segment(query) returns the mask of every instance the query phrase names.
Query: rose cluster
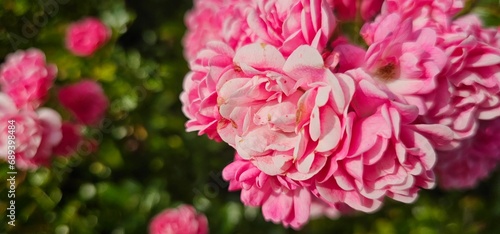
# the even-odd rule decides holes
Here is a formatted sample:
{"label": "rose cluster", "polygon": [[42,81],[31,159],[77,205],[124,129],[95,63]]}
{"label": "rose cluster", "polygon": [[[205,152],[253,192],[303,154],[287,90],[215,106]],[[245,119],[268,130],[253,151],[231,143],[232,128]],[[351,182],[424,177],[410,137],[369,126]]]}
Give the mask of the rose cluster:
{"label": "rose cluster", "polygon": [[[75,84],[58,87],[57,99],[63,108],[70,113],[76,120],[63,120],[60,114],[54,109],[42,106],[48,100],[57,75],[57,66],[47,63],[43,52],[37,49],[30,49],[25,51],[20,50],[7,56],[0,68],[0,153],[0,158],[6,159],[8,126],[8,121],[14,120],[16,129],[15,138],[16,145],[15,160],[17,167],[24,170],[33,169],[50,164],[53,155],[68,156],[78,153],[79,148],[84,144],[83,132],[85,125],[96,126],[104,116],[108,106],[108,100],[101,87],[97,82],[85,79]],[[71,32],[68,41],[73,49],[85,47],[90,55],[95,49],[89,43],[100,38],[99,34],[94,31],[103,31],[99,28],[94,30],[87,30],[86,38],[80,38]],[[79,25],[72,25],[70,31],[73,32]],[[78,45],[78,41],[85,41],[86,46]],[[96,24],[94,19],[91,24]]]}
{"label": "rose cluster", "polygon": [[[500,137],[496,130],[500,128],[500,36],[499,29],[485,29],[477,16],[468,15],[455,19],[465,3],[460,0],[384,0],[349,1],[323,0],[215,0],[205,1],[197,0],[186,16],[187,33],[184,39],[185,55],[191,69],[184,79],[184,90],[180,97],[187,119],[186,128],[217,141],[224,141],[236,150],[235,160],[224,169],[223,176],[230,184],[229,190],[241,190],[241,200],[247,206],[262,207],[263,216],[268,220],[298,229],[319,213],[332,217],[350,211],[375,212],[387,197],[406,203],[414,202],[420,189],[432,189],[437,182],[444,188],[461,188],[472,187],[498,165]],[[365,21],[357,37],[340,31],[340,24],[360,20]]]}

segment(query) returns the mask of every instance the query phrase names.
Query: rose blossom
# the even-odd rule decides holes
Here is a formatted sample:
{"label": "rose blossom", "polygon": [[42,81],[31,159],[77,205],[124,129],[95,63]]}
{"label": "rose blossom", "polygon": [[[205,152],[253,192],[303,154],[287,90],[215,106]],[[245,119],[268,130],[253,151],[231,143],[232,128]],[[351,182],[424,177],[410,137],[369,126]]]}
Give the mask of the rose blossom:
{"label": "rose blossom", "polygon": [[[2,124],[0,126],[0,150],[7,153],[8,126],[7,121],[11,120],[15,120],[16,142],[16,167],[23,169],[35,169],[50,163],[53,148],[61,141],[61,118],[59,114],[53,110],[48,108],[39,108],[36,112],[29,109],[18,109],[13,102],[7,95],[0,93],[0,120]],[[0,156],[5,159],[8,157],[3,153]]]}
{"label": "rose blossom", "polygon": [[[297,228],[308,219],[303,216],[295,218],[288,205],[295,197],[309,203],[308,191],[332,207],[347,205],[356,210],[371,212],[379,208],[385,196],[407,203],[415,200],[419,188],[431,188],[434,184],[433,168],[436,156],[431,144],[446,142],[452,139],[452,132],[447,127],[439,125],[414,124],[418,114],[418,107],[404,103],[391,93],[381,90],[371,82],[374,78],[360,69],[341,74],[332,73],[317,50],[310,46],[300,46],[286,59],[274,46],[262,44],[251,44],[237,50],[232,63],[234,67],[221,75],[217,88],[220,118],[217,129],[221,138],[236,149],[241,160],[250,161],[257,171],[280,181],[277,187],[284,186],[288,188],[274,195],[271,209],[263,201],[253,204],[242,195],[243,203],[255,206],[262,205],[264,214],[267,219]],[[257,191],[264,193],[268,188],[256,186]],[[231,180],[231,175],[224,177]]]}
{"label": "rose blossom", "polygon": [[485,179],[496,167],[500,161],[500,118],[489,121],[481,121],[476,135],[464,140],[460,148],[450,151],[444,151],[438,152],[438,161],[436,167],[436,171],[440,187],[447,189],[466,189],[475,187],[479,181]]}
{"label": "rose blossom", "polygon": [[97,18],[88,17],[77,22],[73,23],[68,27],[65,40],[66,48],[76,55],[81,56],[89,56],[93,54],[93,53],[107,42],[111,36],[111,30]]}
{"label": "rose blossom", "polygon": [[300,46],[287,60],[273,45],[253,44],[241,48],[236,53],[233,60],[237,70],[241,70],[240,74],[235,74],[229,71],[221,76],[227,78],[219,81],[218,88],[218,103],[221,119],[218,125],[218,131],[223,140],[235,148],[243,159],[252,160],[259,169],[270,175],[282,174],[286,172],[288,177],[299,180],[306,180],[315,175],[325,164],[327,155],[337,147],[345,121],[343,115],[350,103],[350,99],[354,92],[354,83],[349,77],[341,75],[337,76],[325,67],[322,57],[317,50],[309,46]]}
{"label": "rose blossom", "polygon": [[59,91],[58,98],[62,105],[66,108],[82,123],[88,125],[97,124],[104,116],[109,105],[109,102],[101,86],[96,82],[92,80],[84,80],[75,84],[62,87]]}
{"label": "rose blossom", "polygon": [[174,209],[167,209],[160,213],[154,217],[149,225],[149,234],[175,234],[179,233],[192,234],[208,234],[208,223],[205,215],[201,214],[197,214],[195,209],[188,205],[182,205]]}
{"label": "rose blossom", "polygon": [[18,51],[7,56],[5,63],[1,66],[0,73],[0,84],[3,92],[7,93],[13,100],[18,107],[26,107],[35,109],[41,104],[42,104],[54,80],[57,73],[57,67],[52,64],[46,64],[44,53],[37,49],[31,49],[24,51]]}

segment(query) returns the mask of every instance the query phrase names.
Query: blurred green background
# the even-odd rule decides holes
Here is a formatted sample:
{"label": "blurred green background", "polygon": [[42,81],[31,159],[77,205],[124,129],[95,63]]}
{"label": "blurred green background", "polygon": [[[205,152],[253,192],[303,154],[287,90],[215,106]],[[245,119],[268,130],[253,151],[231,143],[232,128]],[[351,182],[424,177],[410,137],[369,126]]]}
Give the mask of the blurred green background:
{"label": "blurred green background", "polygon": [[[422,191],[417,202],[410,205],[394,202],[388,199],[383,209],[374,214],[358,214],[331,220],[324,218],[312,221],[299,232],[264,221],[259,209],[243,207],[239,199],[239,193],[227,192],[227,184],[221,179],[221,170],[233,159],[233,149],[185,131],[184,124],[186,120],[181,111],[181,104],[178,97],[182,89],[182,80],[188,69],[182,55],[181,39],[185,30],[183,22],[184,13],[192,6],[191,1],[157,0],[91,0],[85,1],[63,0],[0,0],[0,59],[18,49],[37,47],[44,51],[49,62],[57,65],[59,70],[56,83],[51,92],[53,97],[61,85],[72,83],[83,78],[93,78],[101,83],[112,104],[101,128],[88,128],[85,133],[100,143],[99,152],[91,153],[84,146],[75,157],[55,159],[50,170],[43,167],[33,172],[17,174],[18,184],[16,192],[16,227],[8,226],[6,215],[7,201],[6,163],[0,163],[0,181],[6,185],[0,187],[0,233],[19,233],[24,234],[63,233],[146,233],[150,219],[165,208],[174,207],[182,203],[192,204],[207,215],[211,233],[410,233],[414,234],[449,233],[500,233],[500,173],[495,173],[474,190],[462,191]],[[97,16],[113,29],[113,39],[92,57],[82,58],[71,55],[64,47],[64,35],[67,25],[86,16]],[[469,1],[470,11],[480,14],[488,25],[500,25],[500,3],[496,0]],[[66,120],[70,117],[53,98],[46,104],[60,111]],[[48,15],[43,9],[52,9]]]}

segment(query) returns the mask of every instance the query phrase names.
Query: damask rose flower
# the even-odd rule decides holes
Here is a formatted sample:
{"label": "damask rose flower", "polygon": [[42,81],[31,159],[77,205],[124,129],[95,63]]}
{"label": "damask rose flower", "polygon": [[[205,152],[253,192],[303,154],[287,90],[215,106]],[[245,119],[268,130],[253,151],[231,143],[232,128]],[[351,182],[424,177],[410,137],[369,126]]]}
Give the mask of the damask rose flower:
{"label": "damask rose flower", "polygon": [[101,86],[96,82],[92,80],[84,80],[75,84],[62,87],[59,91],[58,98],[61,104],[71,112],[76,118],[80,122],[87,125],[93,125],[101,121],[104,116],[109,105],[109,102]]}
{"label": "damask rose flower", "polygon": [[52,85],[57,73],[57,67],[52,64],[47,64],[45,60],[45,56],[43,52],[37,49],[30,49],[25,51],[18,51],[7,56],[5,62],[0,69],[0,84],[2,91],[10,96],[18,107],[23,107],[35,109],[41,104],[43,103],[48,91]]}
{"label": "damask rose flower", "polygon": [[[368,212],[376,211],[382,204],[382,200],[387,196],[399,201],[408,203],[414,201],[420,188],[432,188],[434,184],[433,167],[436,159],[433,144],[444,144],[452,139],[453,134],[449,128],[439,125],[415,124],[418,114],[418,107],[404,103],[390,92],[382,90],[373,83],[374,78],[360,69],[352,70],[345,73],[332,73],[320,54],[313,46],[299,46],[287,59],[272,45],[251,44],[236,51],[232,64],[233,68],[225,71],[217,86],[218,102],[220,117],[217,128],[221,138],[236,149],[240,159],[252,163],[252,178],[256,172],[277,179],[281,183],[274,187],[285,186],[289,190],[271,189],[280,192],[273,196],[272,215],[268,213],[265,201],[251,203],[242,192],[242,202],[254,206],[263,206],[263,213],[267,219],[297,228],[307,220],[305,215],[296,220],[290,212],[292,200],[309,196],[308,191],[333,208],[347,205],[353,209]],[[256,186],[256,190],[265,194],[266,188]],[[303,201],[310,205],[310,197]],[[286,205],[278,205],[282,200]],[[227,174],[226,179],[234,178]],[[244,191],[249,187],[242,186]]]}
{"label": "damask rose flower", "polygon": [[341,20],[355,20],[359,11],[361,19],[366,20],[370,20],[375,16],[380,13],[381,7],[384,0],[364,0],[360,1],[344,0],[327,0],[327,1],[335,12],[335,15]]}
{"label": "damask rose flower", "polygon": [[154,217],[149,225],[149,234],[174,234],[178,233],[193,234],[208,234],[208,223],[206,217],[202,214],[197,214],[195,209],[193,207],[186,205],[182,205],[174,209],[167,209],[160,213]]}
{"label": "damask rose flower", "polygon": [[52,150],[61,140],[61,118],[59,114],[53,110],[48,108],[39,108],[36,112],[29,109],[18,109],[14,103],[7,95],[0,93],[0,121],[2,121],[0,127],[0,136],[2,137],[0,141],[0,158],[7,159],[7,155],[8,123],[7,121],[11,120],[15,121],[16,162],[16,167],[24,170],[31,169],[35,169],[41,166],[45,166],[49,164],[52,158]]}
{"label": "damask rose flower", "polygon": [[486,121],[481,121],[476,135],[464,140],[460,148],[450,151],[444,151],[438,152],[438,161],[436,167],[436,173],[438,178],[439,186],[445,189],[467,189],[474,188],[480,181],[484,179],[497,167],[500,162],[500,119]]}
{"label": "damask rose flower", "polygon": [[269,175],[287,174],[287,177],[297,180],[306,180],[314,176],[325,165],[328,155],[337,148],[340,141],[345,122],[344,116],[354,92],[354,84],[351,78],[344,75],[335,75],[324,65],[324,61],[317,50],[309,46],[301,46],[286,59],[274,46],[261,44],[252,44],[237,50],[232,63],[237,67],[224,73],[218,85],[218,103],[221,119],[218,125],[218,133],[224,141],[235,148],[243,159],[250,160],[261,170]]}
{"label": "damask rose flower", "polygon": [[111,35],[111,30],[97,18],[88,17],[77,22],[70,24],[67,30],[65,41],[67,49],[75,55],[84,57],[92,55],[95,51],[101,47],[110,39]]}
{"label": "damask rose flower", "polygon": [[229,45],[233,49],[252,42],[249,37],[248,26],[245,17],[245,9],[249,7],[252,1],[248,0],[195,0],[193,9],[187,12],[185,18],[185,22],[187,29],[186,33],[183,39],[184,51],[184,55],[187,61],[191,61],[195,58],[196,54],[202,50],[210,41],[223,41]]}

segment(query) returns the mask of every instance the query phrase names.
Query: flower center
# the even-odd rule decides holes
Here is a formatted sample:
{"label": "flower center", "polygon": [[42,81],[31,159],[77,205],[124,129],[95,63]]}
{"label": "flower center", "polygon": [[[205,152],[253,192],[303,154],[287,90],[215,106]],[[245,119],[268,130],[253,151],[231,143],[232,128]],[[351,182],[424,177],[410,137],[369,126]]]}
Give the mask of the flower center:
{"label": "flower center", "polygon": [[378,69],[375,74],[378,77],[382,80],[388,82],[386,81],[391,81],[395,79],[397,74],[397,70],[394,64],[392,63],[390,63],[386,65],[379,68]]}

